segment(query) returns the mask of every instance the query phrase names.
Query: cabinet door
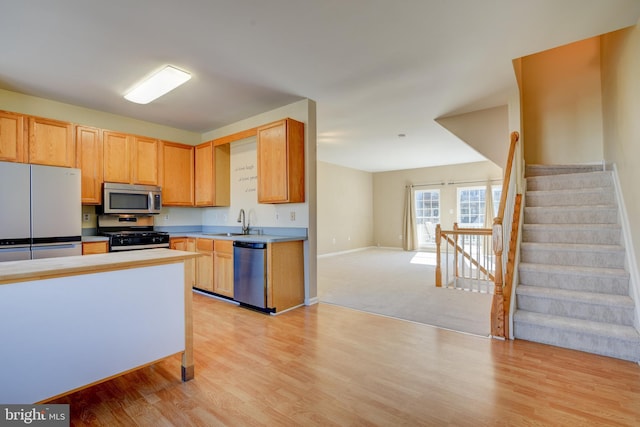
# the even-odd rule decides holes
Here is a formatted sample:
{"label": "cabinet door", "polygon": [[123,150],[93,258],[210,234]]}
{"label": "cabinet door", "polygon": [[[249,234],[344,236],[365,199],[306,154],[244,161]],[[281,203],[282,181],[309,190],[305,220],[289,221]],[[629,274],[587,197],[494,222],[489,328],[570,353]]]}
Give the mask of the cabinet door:
{"label": "cabinet door", "polygon": [[104,131],[103,135],[104,173],[104,182],[131,183],[131,166],[132,162],[131,155],[131,147],[130,136],[126,134],[109,131]]}
{"label": "cabinet door", "polygon": [[85,255],[105,253],[109,252],[108,251],[108,242],[104,241],[98,242],[84,242],[82,245],[82,254]]}
{"label": "cabinet door", "polygon": [[291,241],[289,242],[281,242],[269,243],[267,246],[267,306],[274,309],[278,312],[300,305],[304,304],[304,250],[302,241]]}
{"label": "cabinet door", "polygon": [[195,206],[230,206],[230,144],[215,146],[212,141],[195,146]]}
{"label": "cabinet door", "polygon": [[304,124],[291,119],[286,119],[257,128],[258,189],[258,203],[295,203],[304,202],[305,197],[304,186]]}
{"label": "cabinet door", "polygon": [[196,239],[196,250],[201,256],[196,259],[196,283],[195,287],[208,291],[213,292],[213,272],[214,268],[213,251],[213,240],[207,239]]}
{"label": "cabinet door", "polygon": [[214,254],[214,292],[218,294],[233,298],[234,294],[234,288],[233,283],[234,279],[233,262],[233,241],[216,240],[214,244],[215,251]]}
{"label": "cabinet door", "polygon": [[132,175],[132,183],[146,185],[158,185],[159,158],[158,158],[160,151],[159,147],[160,143],[157,139],[153,139],[135,136],[133,138],[133,151],[132,156],[133,160]]}
{"label": "cabinet door", "polygon": [[[185,251],[190,252],[195,252],[195,238],[170,238],[170,249]],[[186,283],[189,283],[191,287],[195,286],[196,268],[196,259],[188,259],[184,261],[185,275],[185,279]]]}
{"label": "cabinet door", "polygon": [[103,145],[100,130],[95,128],[80,126],[76,126],[76,167],[81,170],[81,178],[82,204],[89,205],[96,205],[101,203],[102,197],[103,167]]}
{"label": "cabinet door", "polygon": [[287,165],[287,155],[286,122],[279,122],[258,129],[258,150],[257,154],[258,166],[258,202],[265,203],[282,202],[288,200],[288,189],[287,182],[288,178]]}
{"label": "cabinet door", "polygon": [[170,206],[194,206],[194,147],[187,145],[162,141],[162,154],[161,183],[163,194],[163,205]]}
{"label": "cabinet door", "polygon": [[69,167],[74,167],[76,162],[75,155],[75,145],[73,135],[73,127],[71,123],[41,118],[35,117],[30,117],[28,123],[29,143],[28,141],[29,163],[36,164]]}
{"label": "cabinet door", "polygon": [[25,162],[24,139],[24,127],[25,119],[23,115],[8,112],[0,111],[0,161]]}
{"label": "cabinet door", "polygon": [[213,142],[209,142],[195,146],[195,206],[214,206],[214,185],[213,162]]}

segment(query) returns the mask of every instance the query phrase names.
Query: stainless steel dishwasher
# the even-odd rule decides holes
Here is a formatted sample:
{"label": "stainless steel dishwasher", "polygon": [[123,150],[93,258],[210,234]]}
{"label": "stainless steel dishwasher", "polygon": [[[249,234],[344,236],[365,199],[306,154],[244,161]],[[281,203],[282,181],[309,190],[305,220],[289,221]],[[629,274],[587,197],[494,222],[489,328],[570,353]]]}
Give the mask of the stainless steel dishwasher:
{"label": "stainless steel dishwasher", "polygon": [[266,243],[234,241],[234,299],[241,304],[262,310],[267,312],[266,273]]}

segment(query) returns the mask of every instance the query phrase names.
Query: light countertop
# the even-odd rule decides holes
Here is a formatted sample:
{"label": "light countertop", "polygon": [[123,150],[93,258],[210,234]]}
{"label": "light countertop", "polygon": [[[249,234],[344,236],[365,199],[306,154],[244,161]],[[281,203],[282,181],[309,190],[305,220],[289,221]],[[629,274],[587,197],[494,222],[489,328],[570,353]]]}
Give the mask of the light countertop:
{"label": "light countertop", "polygon": [[165,249],[147,249],[149,250],[135,251],[113,252],[103,254],[85,255],[18,261],[8,261],[0,264],[0,285],[11,283],[85,274],[90,274],[108,271],[173,263],[200,256],[194,252],[188,252]]}
{"label": "light countertop", "polygon": [[243,241],[246,242],[269,243],[306,240],[306,237],[296,236],[285,236],[262,234],[236,234],[228,235],[224,233],[206,233],[196,232],[192,233],[188,232],[179,232],[175,233],[170,233],[171,238],[187,237],[198,238],[204,238],[218,240]]}

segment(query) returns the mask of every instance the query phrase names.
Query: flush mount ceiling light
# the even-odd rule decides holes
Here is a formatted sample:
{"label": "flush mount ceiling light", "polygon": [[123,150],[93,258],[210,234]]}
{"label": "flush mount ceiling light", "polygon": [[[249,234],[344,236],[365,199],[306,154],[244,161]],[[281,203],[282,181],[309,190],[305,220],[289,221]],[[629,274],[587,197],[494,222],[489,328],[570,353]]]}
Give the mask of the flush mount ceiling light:
{"label": "flush mount ceiling light", "polygon": [[124,97],[129,101],[140,104],[146,104],[167,93],[189,80],[192,76],[188,73],[169,65],[155,73],[130,90]]}

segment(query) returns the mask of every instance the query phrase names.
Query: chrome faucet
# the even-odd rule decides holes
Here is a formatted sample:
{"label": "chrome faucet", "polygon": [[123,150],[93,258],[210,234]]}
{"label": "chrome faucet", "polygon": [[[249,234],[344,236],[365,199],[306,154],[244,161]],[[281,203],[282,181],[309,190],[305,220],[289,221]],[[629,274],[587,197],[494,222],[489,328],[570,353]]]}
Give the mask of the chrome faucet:
{"label": "chrome faucet", "polygon": [[245,213],[244,209],[240,209],[239,215],[237,221],[238,223],[242,222],[242,234],[249,234],[249,224],[248,219],[245,226]]}

